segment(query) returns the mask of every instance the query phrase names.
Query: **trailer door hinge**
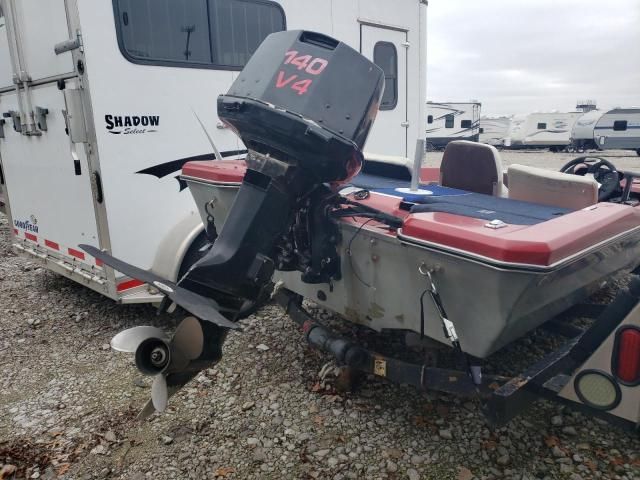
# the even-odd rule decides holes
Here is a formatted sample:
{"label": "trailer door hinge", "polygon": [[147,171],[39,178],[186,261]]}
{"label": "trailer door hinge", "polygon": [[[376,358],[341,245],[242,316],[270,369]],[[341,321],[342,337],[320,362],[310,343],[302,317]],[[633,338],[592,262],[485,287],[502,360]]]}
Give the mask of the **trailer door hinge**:
{"label": "trailer door hinge", "polygon": [[401,123],[401,126],[404,128],[408,128],[410,126],[410,122],[406,121],[405,121]]}
{"label": "trailer door hinge", "polygon": [[1,115],[5,118],[11,118],[13,122],[13,127],[16,132],[21,133],[22,131],[22,125],[20,116],[19,112],[10,110],[11,111],[5,112]]}
{"label": "trailer door hinge", "polygon": [[82,41],[82,36],[78,32],[75,39],[71,39],[58,43],[54,47],[54,51],[56,55],[59,55],[66,52],[81,48],[83,46]]}
{"label": "trailer door hinge", "polygon": [[409,48],[411,46],[410,42],[406,41],[401,44],[404,48]]}

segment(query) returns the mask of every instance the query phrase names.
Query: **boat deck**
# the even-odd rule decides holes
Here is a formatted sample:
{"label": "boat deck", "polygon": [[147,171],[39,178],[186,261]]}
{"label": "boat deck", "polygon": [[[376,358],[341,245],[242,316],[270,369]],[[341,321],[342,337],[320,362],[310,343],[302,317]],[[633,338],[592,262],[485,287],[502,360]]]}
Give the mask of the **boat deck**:
{"label": "boat deck", "polygon": [[[540,269],[552,268],[613,241],[621,241],[622,237],[640,235],[640,208],[611,203],[600,203],[587,208],[575,211],[453,189],[431,184],[421,185],[419,192],[410,192],[408,180],[384,178],[361,174],[343,188],[342,193],[350,199],[403,219],[403,227],[397,231],[367,219],[345,218],[344,222],[389,236],[396,236],[400,241],[437,249],[502,266],[514,265]],[[184,165],[183,178],[213,184],[227,185],[241,184],[246,168],[244,161],[225,161],[193,162]],[[367,189],[367,196],[357,193]]]}

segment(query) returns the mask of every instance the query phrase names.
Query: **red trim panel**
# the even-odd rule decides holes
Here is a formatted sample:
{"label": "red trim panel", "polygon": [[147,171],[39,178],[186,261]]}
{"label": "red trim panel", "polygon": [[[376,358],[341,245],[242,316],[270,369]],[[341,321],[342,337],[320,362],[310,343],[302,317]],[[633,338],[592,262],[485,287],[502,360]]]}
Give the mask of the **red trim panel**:
{"label": "red trim panel", "polygon": [[100,259],[95,259],[95,262],[97,266],[102,267],[104,265],[103,261],[99,260]]}
{"label": "red trim panel", "polygon": [[214,161],[199,161],[189,162],[184,165],[182,171],[182,175],[215,182],[236,183],[242,183],[247,168],[244,160],[216,160]]}
{"label": "red trim panel", "polygon": [[483,220],[445,213],[421,213],[409,215],[402,230],[403,235],[446,247],[452,248],[503,262],[541,266],[549,266],[618,235],[640,226],[640,209],[624,205],[601,203],[594,209],[577,211],[552,220],[529,226],[510,225],[496,230],[485,227],[487,222]]}
{"label": "red trim panel", "polygon": [[420,181],[423,183],[429,183],[433,182],[440,183],[440,167],[422,167],[420,173]]}
{"label": "red trim panel", "polygon": [[45,239],[45,246],[46,246],[52,249],[57,250],[59,251],[60,249],[59,244],[55,242]]}
{"label": "red trim panel", "polygon": [[13,231],[15,236],[18,236],[19,235],[19,231],[18,230],[14,228]]}
{"label": "red trim panel", "polygon": [[125,281],[118,284],[116,288],[118,292],[120,292],[138,287],[144,285],[144,282],[137,280],[133,279],[131,280]]}
{"label": "red trim panel", "polygon": [[83,252],[70,248],[68,248],[68,253],[73,256],[79,259],[84,260],[85,260],[85,255]]}
{"label": "red trim panel", "polygon": [[37,242],[37,236],[32,234],[28,232],[25,232],[25,238],[34,242]]}

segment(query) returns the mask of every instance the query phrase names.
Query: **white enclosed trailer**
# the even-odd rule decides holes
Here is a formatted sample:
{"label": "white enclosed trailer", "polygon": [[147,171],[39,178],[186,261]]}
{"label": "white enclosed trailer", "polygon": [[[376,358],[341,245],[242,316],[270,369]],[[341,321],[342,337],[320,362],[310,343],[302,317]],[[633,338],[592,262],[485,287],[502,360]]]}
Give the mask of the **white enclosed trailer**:
{"label": "white enclosed trailer", "polygon": [[571,134],[573,126],[577,119],[583,115],[583,112],[561,112],[545,113],[537,112],[522,116],[516,116],[511,123],[508,139],[504,145],[514,149],[523,148],[548,148],[554,151],[559,151],[564,149],[571,143]]}
{"label": "white enclosed trailer", "polygon": [[366,156],[410,165],[416,139],[426,130],[426,0],[278,0],[110,0],[0,0],[0,107],[3,122],[0,126],[0,195],[4,196],[16,250],[54,271],[122,302],[155,302],[161,298],[154,290],[101,265],[76,247],[81,243],[95,245],[130,263],[175,280],[202,237],[203,226],[192,199],[177,175],[188,160],[241,157],[246,149],[235,134],[220,122],[216,114],[216,97],[226,91],[258,45],[270,33],[285,29],[315,30],[340,39],[379,64],[385,72],[386,85],[381,108],[366,147]]}
{"label": "white enclosed trailer", "polygon": [[479,138],[480,126],[481,102],[453,102],[439,103],[431,101],[427,103],[427,123],[426,136],[427,148],[436,149],[444,148],[450,141],[457,140],[466,140],[478,142]]}
{"label": "white enclosed trailer", "polygon": [[484,116],[480,118],[479,142],[498,147],[504,146],[505,139],[508,135],[511,122],[511,117],[503,116]]}

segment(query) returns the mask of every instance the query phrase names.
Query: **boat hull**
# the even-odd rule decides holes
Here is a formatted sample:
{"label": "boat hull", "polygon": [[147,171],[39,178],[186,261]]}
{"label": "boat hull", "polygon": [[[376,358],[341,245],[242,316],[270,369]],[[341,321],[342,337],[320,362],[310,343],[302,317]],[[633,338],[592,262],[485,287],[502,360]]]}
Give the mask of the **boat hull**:
{"label": "boat hull", "polygon": [[[525,265],[501,264],[484,259],[444,250],[400,234],[392,235],[379,229],[365,227],[343,222],[340,249],[343,277],[332,286],[302,283],[299,272],[277,272],[275,280],[282,282],[282,286],[307,298],[355,323],[380,331],[387,329],[420,332],[433,339],[446,343],[439,314],[428,295],[423,296],[425,316],[421,316],[421,296],[429,286],[428,278],[420,272],[430,269],[448,317],[455,325],[463,350],[476,357],[485,358],[598,290],[616,273],[633,269],[640,264],[640,229],[636,228],[591,248],[553,266],[530,268]],[[183,177],[187,181],[203,219],[208,217],[204,206],[215,198],[214,216],[217,230],[221,229],[239,187],[237,183],[213,182]]]}

